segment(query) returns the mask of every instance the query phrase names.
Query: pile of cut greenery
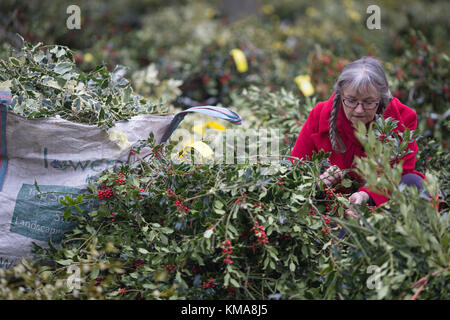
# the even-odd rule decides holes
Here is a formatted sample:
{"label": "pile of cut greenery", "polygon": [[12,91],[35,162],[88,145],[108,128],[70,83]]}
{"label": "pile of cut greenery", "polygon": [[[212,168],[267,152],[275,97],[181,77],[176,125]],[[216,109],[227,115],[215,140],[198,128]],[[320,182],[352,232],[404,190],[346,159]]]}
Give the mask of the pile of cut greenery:
{"label": "pile of cut greenery", "polygon": [[130,82],[125,78],[126,70],[124,66],[117,66],[111,73],[104,64],[97,67],[88,73],[77,70],[71,50],[64,46],[54,45],[45,46],[40,43],[33,45],[25,41],[21,51],[12,51],[12,55],[7,59],[0,60],[0,87],[11,92],[13,96],[9,109],[16,114],[29,118],[59,117],[70,121],[98,126],[102,128],[112,127],[116,121],[126,119],[139,114],[163,114],[168,111],[160,104],[155,104],[134,93]]}
{"label": "pile of cut greenery", "polygon": [[[106,170],[96,183],[89,186],[89,193],[74,199],[69,196],[61,203],[68,206],[63,218],[76,222],[77,227],[67,234],[60,248],[35,248],[41,258],[34,262],[25,261],[7,270],[0,270],[0,298],[7,299],[300,299],[444,299],[450,298],[448,281],[450,254],[448,208],[436,211],[436,198],[443,174],[447,176],[448,156],[440,157],[445,164],[439,175],[428,172],[425,188],[433,198],[431,202],[414,188],[400,185],[401,166],[390,168],[391,159],[403,153],[406,143],[401,143],[400,137],[407,141],[414,136],[406,129],[401,137],[392,132],[395,123],[390,119],[377,119],[376,125],[365,133],[362,125],[358,135],[367,153],[367,158],[357,159],[358,167],[370,186],[391,191],[391,200],[380,208],[354,207],[359,216],[358,220],[345,218],[344,209],[350,205],[347,194],[342,194],[336,189],[315,188],[320,173],[324,168],[326,156],[323,152],[300,165],[293,165],[288,161],[271,164],[246,163],[235,165],[173,163],[167,156],[173,151],[174,145],[155,145],[151,137],[133,149],[136,154],[148,147],[155,151],[147,159],[125,163],[118,171]],[[112,190],[116,196],[101,200],[96,210],[77,214],[83,203],[99,197],[104,190]],[[74,277],[69,274],[78,270],[80,289],[74,289]],[[354,186],[347,178],[341,185]],[[272,174],[266,174],[270,166]]]}

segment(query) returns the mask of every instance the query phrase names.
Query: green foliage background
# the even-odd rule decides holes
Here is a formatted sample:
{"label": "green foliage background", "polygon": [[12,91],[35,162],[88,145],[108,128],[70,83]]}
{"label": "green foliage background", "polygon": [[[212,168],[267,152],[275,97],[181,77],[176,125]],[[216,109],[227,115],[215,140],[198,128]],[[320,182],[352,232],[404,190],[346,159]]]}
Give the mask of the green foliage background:
{"label": "green foliage background", "polygon": [[[76,122],[93,123],[106,128],[118,120],[140,113],[162,114],[181,110],[191,105],[218,104],[231,108],[242,116],[244,129],[281,129],[280,148],[282,156],[272,165],[263,162],[233,165],[176,163],[171,159],[176,143],[158,147],[151,138],[134,147],[130,160],[119,172],[108,171],[83,195],[75,199],[66,196],[64,218],[75,220],[77,226],[60,245],[50,244],[50,249],[36,248],[34,261],[25,261],[9,269],[0,269],[0,297],[4,299],[424,299],[449,299],[449,229],[447,195],[449,191],[448,118],[448,44],[447,1],[380,1],[382,30],[368,30],[365,24],[368,1],[263,1],[255,15],[234,20],[220,1],[78,1],[82,14],[82,29],[67,30],[65,10],[73,1],[14,1],[8,0],[1,3],[1,28],[6,40],[0,48],[0,86],[13,92],[11,111],[30,117],[60,116]],[[364,55],[373,55],[382,60],[394,95],[418,113],[418,149],[416,169],[428,175],[425,187],[435,200],[430,201],[414,189],[399,185],[401,171],[390,168],[389,161],[401,152],[401,138],[392,134],[392,123],[379,120],[367,135],[360,136],[368,156],[358,160],[358,166],[369,184],[391,192],[391,201],[376,210],[365,205],[354,209],[361,215],[358,220],[344,218],[343,211],[349,206],[348,195],[359,186],[347,178],[341,183],[348,193],[314,187],[328,159],[323,152],[301,166],[291,165],[286,158],[310,110],[317,102],[329,98],[334,81],[345,64]],[[111,189],[117,196],[100,201],[96,211],[79,213],[81,203],[97,198],[99,190]],[[312,97],[304,97],[292,79],[301,74],[308,74],[316,91]],[[237,71],[229,51],[238,47],[245,53],[249,68],[244,74]],[[80,271],[81,287],[73,291],[66,283],[74,266]],[[152,147],[153,153],[145,159],[138,158],[143,147]],[[194,118],[186,118],[181,126],[191,131]],[[380,276],[380,287],[373,288],[375,274]],[[23,48],[17,33],[30,42]],[[381,133],[387,135],[389,143],[379,141]],[[440,190],[444,199],[436,201]]]}

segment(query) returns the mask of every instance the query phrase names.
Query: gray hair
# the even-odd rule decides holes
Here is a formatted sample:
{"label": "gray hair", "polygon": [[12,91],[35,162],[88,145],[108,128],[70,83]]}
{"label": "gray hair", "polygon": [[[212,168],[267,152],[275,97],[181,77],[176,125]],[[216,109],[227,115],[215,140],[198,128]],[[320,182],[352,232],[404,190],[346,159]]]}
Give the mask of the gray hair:
{"label": "gray hair", "polygon": [[333,101],[333,105],[329,123],[330,123],[330,138],[333,149],[339,153],[345,153],[346,147],[337,130],[337,118],[338,112],[341,102],[342,89],[347,88],[353,89],[359,94],[367,93],[370,88],[375,88],[380,95],[380,103],[377,110],[377,114],[383,114],[385,109],[392,99],[392,95],[389,89],[389,85],[383,68],[381,62],[372,57],[362,57],[362,58],[347,64],[336,81],[333,88],[336,93]]}

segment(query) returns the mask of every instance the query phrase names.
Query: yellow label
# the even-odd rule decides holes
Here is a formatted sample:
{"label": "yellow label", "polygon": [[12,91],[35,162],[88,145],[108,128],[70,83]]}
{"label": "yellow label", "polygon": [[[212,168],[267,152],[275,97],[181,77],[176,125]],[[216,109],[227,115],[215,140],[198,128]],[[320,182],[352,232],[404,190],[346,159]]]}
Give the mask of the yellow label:
{"label": "yellow label", "polygon": [[225,130],[226,128],[226,127],[219,123],[212,121],[210,121],[205,124],[206,126],[207,127],[212,128],[218,130]]}
{"label": "yellow label", "polygon": [[242,72],[246,72],[248,70],[248,66],[247,61],[245,55],[242,50],[238,49],[234,49],[230,51],[230,53],[232,56],[236,65],[238,71],[242,73]]}
{"label": "yellow label", "polygon": [[294,80],[297,85],[304,96],[310,96],[314,94],[314,88],[312,84],[311,85],[310,76],[308,75],[300,75],[296,77],[295,78]]}
{"label": "yellow label", "polygon": [[200,124],[194,125],[192,128],[194,132],[201,135],[205,133],[205,128],[212,128],[216,130],[224,130],[227,128],[219,123],[212,121],[210,121],[202,124]]}
{"label": "yellow label", "polygon": [[193,148],[200,153],[203,157],[207,158],[211,157],[214,153],[213,151],[208,145],[201,141],[197,141],[190,145],[191,148]]}
{"label": "yellow label", "polygon": [[200,153],[202,157],[207,158],[211,157],[214,153],[213,151],[208,145],[201,141],[195,141],[195,143],[193,139],[190,139],[190,141],[185,143],[184,145],[182,155],[181,153],[180,158],[183,158],[187,151],[191,149],[192,148]]}
{"label": "yellow label", "polygon": [[131,144],[128,139],[128,135],[125,133],[120,129],[116,129],[108,132],[109,138],[112,141],[117,143],[122,151],[131,146]]}
{"label": "yellow label", "polygon": [[90,53],[86,53],[85,55],[84,53],[84,60],[88,63],[92,62],[94,60],[94,56]]}

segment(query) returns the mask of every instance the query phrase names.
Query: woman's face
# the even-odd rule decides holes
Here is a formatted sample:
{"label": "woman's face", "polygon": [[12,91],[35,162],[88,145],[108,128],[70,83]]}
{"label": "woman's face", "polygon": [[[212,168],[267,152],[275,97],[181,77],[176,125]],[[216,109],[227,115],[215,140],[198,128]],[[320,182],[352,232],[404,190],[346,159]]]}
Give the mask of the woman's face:
{"label": "woman's face", "polygon": [[[376,112],[378,108],[378,105],[374,108],[370,110],[368,109],[365,110],[361,103],[357,103],[356,108],[351,108],[346,105],[346,103],[343,103],[343,108],[346,116],[349,121],[356,125],[360,121],[366,124],[370,122],[374,119]],[[351,100],[361,102],[380,102],[380,96],[375,88],[371,87],[366,93],[362,93],[358,94],[354,89],[347,88],[343,88],[341,98],[344,99],[349,99],[347,103],[351,102]]]}

